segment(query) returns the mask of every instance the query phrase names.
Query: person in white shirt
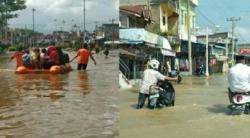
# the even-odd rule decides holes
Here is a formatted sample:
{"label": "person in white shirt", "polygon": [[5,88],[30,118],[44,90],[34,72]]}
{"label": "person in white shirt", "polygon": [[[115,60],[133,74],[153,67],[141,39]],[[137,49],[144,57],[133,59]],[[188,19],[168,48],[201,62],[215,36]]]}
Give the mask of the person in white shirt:
{"label": "person in white shirt", "polygon": [[158,73],[158,69],[160,64],[156,59],[153,59],[149,61],[149,65],[150,69],[146,69],[143,74],[143,76],[141,86],[139,91],[139,95],[138,100],[137,109],[139,109],[143,108],[145,101],[149,96],[149,90],[150,86],[155,85],[156,85],[158,80],[175,80],[179,79],[177,77],[173,78],[166,76],[165,76],[159,72]]}
{"label": "person in white shirt", "polygon": [[245,64],[245,57],[241,55],[237,55],[236,57],[235,55],[236,63],[229,71],[228,75],[229,91],[229,98],[231,101],[231,97],[233,96],[233,93],[243,93],[250,92],[250,67]]}

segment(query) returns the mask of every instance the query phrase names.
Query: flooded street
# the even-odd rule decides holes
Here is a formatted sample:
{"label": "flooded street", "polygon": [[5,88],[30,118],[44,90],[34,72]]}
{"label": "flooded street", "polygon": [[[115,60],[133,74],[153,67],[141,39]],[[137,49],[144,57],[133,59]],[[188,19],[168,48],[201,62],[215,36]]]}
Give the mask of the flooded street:
{"label": "flooded street", "polygon": [[250,116],[248,115],[233,116],[228,114],[230,112],[227,108],[228,104],[229,104],[227,92],[227,76],[226,75],[212,75],[207,79],[204,77],[184,77],[182,83],[180,84],[173,83],[176,90],[176,102],[174,107],[171,107],[162,109],[150,110],[146,108],[139,110],[135,109],[138,95],[138,90],[127,90],[119,92],[121,101],[120,106],[120,138],[134,138],[138,137],[149,138],[162,138],[166,137],[171,138],[184,138],[182,137],[191,138],[244,138],[249,137],[250,120]]}
{"label": "flooded street", "polygon": [[76,71],[76,60],[71,64],[74,70],[66,74],[53,75],[47,74],[34,74],[18,75],[14,73],[15,63],[14,61],[8,63],[8,55],[0,55],[0,128],[0,138],[113,138],[118,137],[118,85],[118,52],[112,51],[108,59],[103,56],[105,55],[94,55],[97,62],[96,67],[90,59],[87,71]]}

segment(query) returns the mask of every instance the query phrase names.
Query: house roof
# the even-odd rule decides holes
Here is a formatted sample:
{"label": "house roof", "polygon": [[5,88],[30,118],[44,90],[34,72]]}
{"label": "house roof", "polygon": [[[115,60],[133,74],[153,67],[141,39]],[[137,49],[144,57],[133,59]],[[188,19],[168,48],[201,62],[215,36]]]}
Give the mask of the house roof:
{"label": "house roof", "polygon": [[133,15],[138,17],[142,17],[146,20],[151,20],[151,11],[147,9],[146,10],[146,5],[122,5],[124,6],[120,6],[120,11],[125,12],[125,13]]}

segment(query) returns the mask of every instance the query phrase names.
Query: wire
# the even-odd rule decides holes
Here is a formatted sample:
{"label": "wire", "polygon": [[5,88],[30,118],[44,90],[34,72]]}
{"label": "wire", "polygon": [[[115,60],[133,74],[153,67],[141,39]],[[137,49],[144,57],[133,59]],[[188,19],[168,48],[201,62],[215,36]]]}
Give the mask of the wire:
{"label": "wire", "polygon": [[204,14],[199,10],[199,9],[198,7],[197,10],[201,15],[203,17],[211,24],[214,26],[216,26],[216,24]]}

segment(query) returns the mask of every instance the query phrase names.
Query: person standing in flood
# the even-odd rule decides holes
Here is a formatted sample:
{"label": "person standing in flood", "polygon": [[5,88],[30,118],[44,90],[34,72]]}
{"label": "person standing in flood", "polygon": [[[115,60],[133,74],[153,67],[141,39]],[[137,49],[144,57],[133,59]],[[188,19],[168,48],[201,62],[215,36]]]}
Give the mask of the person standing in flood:
{"label": "person standing in flood", "polygon": [[16,61],[16,68],[18,68],[18,67],[23,65],[22,56],[24,53],[22,52],[22,48],[18,48],[16,52],[10,57],[9,61],[12,61],[15,57]]}
{"label": "person standing in flood", "polygon": [[96,65],[96,61],[93,56],[91,52],[91,51],[88,50],[88,45],[85,43],[83,47],[84,48],[82,48],[78,50],[76,56],[69,62],[72,62],[76,57],[77,59],[78,64],[77,69],[80,70],[86,70],[89,59],[89,57],[91,58],[95,65]]}

